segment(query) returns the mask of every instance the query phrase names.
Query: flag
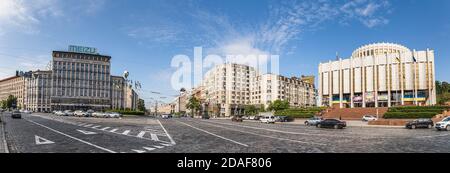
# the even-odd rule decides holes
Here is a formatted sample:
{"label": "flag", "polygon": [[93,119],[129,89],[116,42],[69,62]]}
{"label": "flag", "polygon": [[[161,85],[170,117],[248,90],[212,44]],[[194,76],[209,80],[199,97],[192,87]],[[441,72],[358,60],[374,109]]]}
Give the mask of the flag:
{"label": "flag", "polygon": [[396,59],[400,64],[401,61],[399,57],[396,57]]}
{"label": "flag", "polygon": [[412,56],[414,62],[417,62],[417,58],[416,60],[415,56]]}

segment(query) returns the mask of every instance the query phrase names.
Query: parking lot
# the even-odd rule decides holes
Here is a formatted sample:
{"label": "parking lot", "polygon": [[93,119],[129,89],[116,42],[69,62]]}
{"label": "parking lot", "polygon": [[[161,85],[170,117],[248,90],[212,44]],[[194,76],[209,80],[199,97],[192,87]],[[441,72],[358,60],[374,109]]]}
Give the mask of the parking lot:
{"label": "parking lot", "polygon": [[450,152],[450,131],[438,131],[434,129],[420,129],[410,130],[402,128],[378,128],[348,127],[344,129],[325,129],[297,124],[278,123],[274,124],[265,124],[255,121],[233,122],[228,119],[204,119],[182,118],[159,119],[135,116],[118,119],[104,119],[84,117],[71,117],[37,113],[26,114],[20,119],[13,119],[5,112],[2,118],[5,122],[6,135],[10,152],[57,152],[68,153],[77,152],[86,153],[99,152],[122,153],[253,153],[352,153],[356,152],[371,153],[388,153],[405,152],[409,153],[436,152]]}

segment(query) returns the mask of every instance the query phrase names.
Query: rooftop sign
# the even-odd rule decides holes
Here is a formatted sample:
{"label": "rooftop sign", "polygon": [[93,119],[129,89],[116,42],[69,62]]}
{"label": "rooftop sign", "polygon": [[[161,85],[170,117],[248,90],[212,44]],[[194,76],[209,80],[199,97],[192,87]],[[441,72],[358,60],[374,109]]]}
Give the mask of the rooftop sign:
{"label": "rooftop sign", "polygon": [[86,47],[82,46],[78,46],[70,45],[69,48],[69,52],[83,53],[90,54],[98,54],[97,49],[98,48]]}

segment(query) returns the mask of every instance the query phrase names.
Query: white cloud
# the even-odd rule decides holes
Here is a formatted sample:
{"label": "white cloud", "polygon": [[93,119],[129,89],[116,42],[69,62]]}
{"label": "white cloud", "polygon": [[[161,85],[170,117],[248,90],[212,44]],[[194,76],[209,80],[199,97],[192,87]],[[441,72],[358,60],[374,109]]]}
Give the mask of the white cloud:
{"label": "white cloud", "polygon": [[346,3],[342,5],[340,9],[344,16],[343,21],[345,24],[349,20],[354,19],[358,20],[367,27],[371,28],[382,25],[388,24],[390,21],[383,16],[390,12],[389,11],[390,5],[389,1],[385,0],[351,0]]}

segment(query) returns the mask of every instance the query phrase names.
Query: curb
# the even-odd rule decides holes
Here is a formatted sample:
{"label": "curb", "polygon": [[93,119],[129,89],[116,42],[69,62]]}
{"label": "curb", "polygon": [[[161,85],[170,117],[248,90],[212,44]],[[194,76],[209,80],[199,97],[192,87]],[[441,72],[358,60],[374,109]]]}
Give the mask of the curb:
{"label": "curb", "polygon": [[[9,153],[9,152],[6,140],[6,134],[4,129],[4,125],[2,121],[0,120],[0,130],[2,134],[3,138],[2,136],[2,139],[0,139],[2,144],[4,148],[4,153]],[[1,115],[0,118],[1,119]]]}

